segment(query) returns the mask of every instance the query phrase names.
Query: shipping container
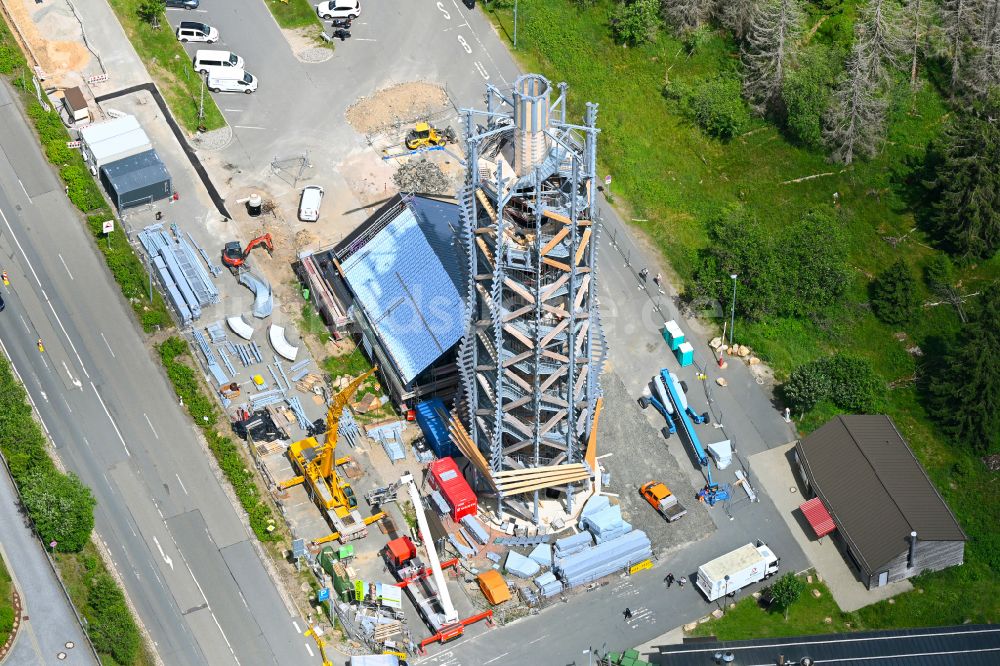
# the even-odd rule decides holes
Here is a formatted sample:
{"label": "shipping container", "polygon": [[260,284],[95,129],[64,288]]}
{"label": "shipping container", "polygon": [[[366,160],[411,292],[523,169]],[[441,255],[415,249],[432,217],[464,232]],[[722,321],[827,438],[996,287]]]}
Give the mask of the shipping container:
{"label": "shipping container", "polygon": [[446,420],[448,412],[443,401],[439,398],[435,398],[418,404],[415,410],[417,422],[428,444],[438,458],[458,455],[458,451],[450,438]]}
{"label": "shipping container", "polygon": [[450,457],[445,457],[431,463],[429,467],[431,474],[431,486],[442,493],[451,509],[451,516],[454,521],[458,522],[462,517],[477,514],[477,500],[476,496],[460,471],[454,460]]}

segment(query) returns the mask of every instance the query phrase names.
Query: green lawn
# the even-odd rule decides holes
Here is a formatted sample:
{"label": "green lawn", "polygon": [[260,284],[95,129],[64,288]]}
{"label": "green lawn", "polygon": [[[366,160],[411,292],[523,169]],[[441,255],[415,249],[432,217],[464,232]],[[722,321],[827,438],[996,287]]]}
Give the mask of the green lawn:
{"label": "green lawn", "polygon": [[[917,274],[935,250],[919,230],[893,248],[884,238],[904,236],[916,226],[903,181],[949,113],[943,98],[929,83],[913,93],[903,84],[892,107],[888,140],[880,156],[845,168],[790,142],[777,126],[756,118],[744,134],[727,143],[708,138],[661,95],[665,81],[691,83],[738,66],[738,49],[723,33],[714,33],[690,57],[679,40],[662,30],[655,42],[632,49],[611,43],[607,23],[611,0],[600,0],[594,8],[582,11],[572,0],[519,0],[517,56],[523,68],[569,84],[569,112],[581,118],[585,101],[598,102],[600,175],[613,174],[617,207],[624,218],[648,220],[635,223],[665,256],[681,286],[688,286],[700,249],[707,245],[706,223],[722,206],[738,201],[776,232],[816,206],[833,207],[833,192],[840,193],[836,217],[846,234],[854,279],[841,305],[807,319],[777,318],[755,323],[736,321],[736,341],[752,346],[775,370],[779,380],[800,364],[838,349],[868,358],[891,387],[887,409],[970,536],[964,567],[921,577],[917,591],[853,614],[852,628],[885,628],[1000,620],[1000,534],[1000,503],[995,492],[995,476],[967,451],[955,449],[937,433],[919,402],[912,380],[918,366],[907,348],[914,345],[930,350],[935,336],[951,336],[961,324],[947,305],[927,308],[900,341],[895,335],[902,332],[876,321],[867,305],[867,284],[874,275],[902,256]],[[971,292],[1000,277],[1000,255],[989,261],[960,268],[961,291]],[[834,406],[822,402],[798,424],[803,433],[813,430],[837,412]],[[502,38],[510,39],[514,26],[509,8],[490,14]],[[802,611],[813,631],[831,631],[830,626],[816,624],[816,613]],[[742,626],[750,632],[760,612],[753,608]],[[828,173],[796,184],[788,181]]]}
{"label": "green lawn", "polygon": [[4,645],[12,630],[15,613],[13,607],[13,584],[11,576],[2,557],[0,557],[0,645]]}
{"label": "green lawn", "polygon": [[308,0],[264,0],[280,27],[287,29],[309,28],[314,27],[322,31],[323,26],[318,17],[313,3]]}
{"label": "green lawn", "polygon": [[165,99],[178,123],[190,133],[194,133],[202,123],[207,130],[220,128],[227,124],[208,90],[204,90],[204,119],[199,123],[199,109],[202,97],[202,78],[193,68],[190,59],[175,35],[169,18],[160,18],[160,28],[155,30],[135,12],[141,0],[109,0],[111,5],[130,40]]}

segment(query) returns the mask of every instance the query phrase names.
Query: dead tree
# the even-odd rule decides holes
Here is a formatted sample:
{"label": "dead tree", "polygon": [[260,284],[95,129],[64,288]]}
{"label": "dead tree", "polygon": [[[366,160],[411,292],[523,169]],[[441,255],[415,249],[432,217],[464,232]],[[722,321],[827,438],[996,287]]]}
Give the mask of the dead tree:
{"label": "dead tree", "polygon": [[937,22],[937,6],[930,0],[908,0],[905,6],[902,23],[903,29],[902,45],[910,60],[910,84],[913,89],[917,87],[919,59],[927,52],[927,37],[933,27]]}
{"label": "dead tree", "polygon": [[972,49],[974,54],[968,74],[967,86],[972,94],[979,97],[985,96],[989,90],[1000,83],[1000,0],[980,0],[974,7],[972,25]]}
{"label": "dead tree", "polygon": [[803,14],[797,0],[765,0],[756,7],[741,55],[746,71],[744,82],[744,94],[751,104],[760,114],[773,107],[774,102],[780,98],[782,84],[802,32]]}
{"label": "dead tree", "polygon": [[858,22],[864,29],[863,34],[865,43],[864,47],[871,53],[867,60],[869,69],[868,78],[869,82],[881,90],[891,82],[892,75],[891,70],[899,67],[899,55],[903,49],[899,31],[900,22],[896,6],[892,0],[871,0],[859,13]]}
{"label": "dead tree", "polygon": [[754,15],[761,0],[730,0],[721,3],[717,11],[717,17],[720,24],[731,31],[738,42],[742,42],[750,32]]}
{"label": "dead tree", "polygon": [[972,33],[973,5],[979,0],[944,0],[941,7],[941,26],[946,46],[946,54],[951,64],[951,93],[953,98],[960,88],[963,71],[967,63]]}
{"label": "dead tree", "polygon": [[696,29],[709,18],[716,4],[715,0],[661,0],[661,12],[668,23],[678,32],[685,32]]}

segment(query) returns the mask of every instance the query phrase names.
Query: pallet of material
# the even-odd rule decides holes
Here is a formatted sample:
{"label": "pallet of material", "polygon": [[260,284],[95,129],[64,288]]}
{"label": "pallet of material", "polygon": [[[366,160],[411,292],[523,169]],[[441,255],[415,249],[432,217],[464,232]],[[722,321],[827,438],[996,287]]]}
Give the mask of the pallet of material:
{"label": "pallet of material", "polygon": [[314,373],[308,373],[303,377],[295,381],[296,387],[298,390],[304,393],[309,393],[313,392],[314,388],[320,385],[323,381],[321,376]]}

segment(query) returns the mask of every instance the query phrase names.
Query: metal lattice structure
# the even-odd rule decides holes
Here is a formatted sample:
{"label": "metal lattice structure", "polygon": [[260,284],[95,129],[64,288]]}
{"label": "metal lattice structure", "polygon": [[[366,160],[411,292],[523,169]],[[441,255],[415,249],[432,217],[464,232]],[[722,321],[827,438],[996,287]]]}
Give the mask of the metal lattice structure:
{"label": "metal lattice structure", "polygon": [[[468,264],[467,331],[459,353],[463,390],[456,410],[472,442],[482,454],[501,499],[526,492],[534,495],[534,520],[538,521],[539,484],[501,487],[494,480],[511,477],[518,470],[553,468],[582,467],[600,393],[599,379],[606,356],[606,341],[601,327],[597,299],[597,256],[599,225],[596,202],[597,104],[587,103],[583,126],[566,122],[566,83],[560,83],[556,101],[550,100],[551,84],[541,75],[527,74],[518,78],[509,94],[488,85],[485,110],[464,110],[467,163],[466,183],[460,193],[465,251]],[[572,481],[541,486],[567,489],[568,509],[572,513],[572,485],[582,479],[579,474]]]}

